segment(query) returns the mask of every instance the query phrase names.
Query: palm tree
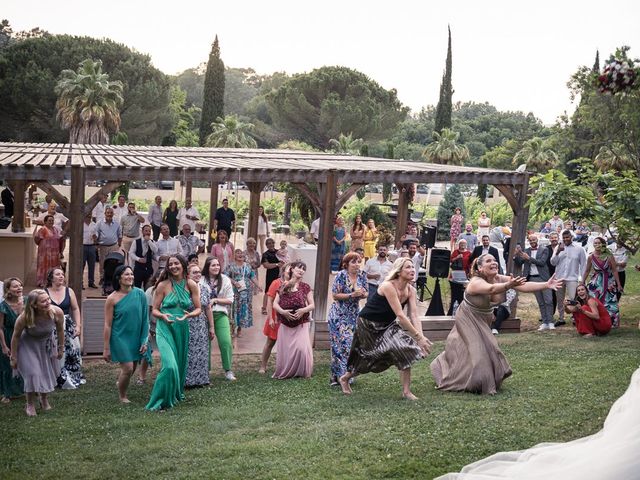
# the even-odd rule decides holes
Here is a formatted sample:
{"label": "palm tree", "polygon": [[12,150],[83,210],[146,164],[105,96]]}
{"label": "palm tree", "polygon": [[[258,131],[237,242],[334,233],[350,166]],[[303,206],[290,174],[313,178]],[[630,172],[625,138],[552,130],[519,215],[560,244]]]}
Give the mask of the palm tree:
{"label": "palm tree", "polygon": [[362,138],[354,139],[351,132],[346,136],[343,134],[341,132],[337,140],[333,138],[329,140],[329,146],[335,153],[351,155],[358,155],[363,142]]}
{"label": "palm tree", "polygon": [[109,136],[118,132],[120,127],[121,121],[119,109],[123,103],[123,84],[119,81],[109,81],[109,75],[102,72],[102,61],[87,59],[80,63],[77,72],[68,69],[61,72],[61,77],[54,89],[59,98],[56,103],[57,113],[57,118],[63,128],[69,130],[69,143],[84,144],[109,144]]}
{"label": "palm tree", "polygon": [[615,144],[610,147],[608,146],[602,146],[595,158],[594,163],[597,168],[602,171],[614,170],[616,171],[631,170],[635,169],[634,162],[623,146],[618,144]]}
{"label": "palm tree", "polygon": [[470,158],[469,149],[464,145],[457,144],[459,137],[459,133],[447,128],[443,128],[441,132],[433,132],[434,141],[425,148],[422,155],[428,162],[440,164],[455,165],[463,165],[464,162]]}
{"label": "palm tree", "polygon": [[558,156],[555,151],[550,148],[543,139],[536,137],[525,142],[523,146],[515,155],[513,161],[514,165],[522,164],[526,165],[527,170],[538,173],[542,173],[557,166],[558,162]]}
{"label": "palm tree", "polygon": [[242,122],[237,115],[233,114],[223,117],[217,117],[216,122],[211,123],[212,131],[206,138],[205,146],[209,147],[228,148],[256,148],[257,144],[255,139],[250,134],[254,127],[254,124]]}

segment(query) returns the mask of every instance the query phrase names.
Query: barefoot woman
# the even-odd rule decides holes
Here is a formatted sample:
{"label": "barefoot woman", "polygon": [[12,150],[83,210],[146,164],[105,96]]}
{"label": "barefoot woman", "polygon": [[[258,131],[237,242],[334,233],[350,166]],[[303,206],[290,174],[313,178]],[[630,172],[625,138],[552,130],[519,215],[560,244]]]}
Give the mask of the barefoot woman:
{"label": "barefoot woman", "polygon": [[[339,380],[342,391],[346,394],[352,393],[349,380],[359,374],[370,372],[381,372],[394,365],[400,370],[403,397],[412,400],[418,399],[410,390],[411,376],[411,365],[428,354],[432,344],[422,333],[421,324],[417,317],[416,289],[410,285],[416,275],[415,268],[412,261],[406,258],[399,258],[395,262],[385,281],[381,283],[359,314],[351,349],[347,364],[347,372]],[[404,307],[408,304],[407,314],[404,313]]]}
{"label": "barefoot woman", "polygon": [[104,345],[103,358],[108,362],[119,362],[121,370],[117,382],[119,398],[122,403],[130,403],[127,397],[127,389],[138,362],[148,354],[149,317],[145,294],[141,289],[134,287],[134,273],[130,266],[119,266],[115,271],[112,284],[115,290],[107,298],[105,305]]}
{"label": "barefoot woman", "polygon": [[170,255],[167,261],[167,266],[159,278],[154,297],[152,314],[158,320],[156,330],[156,340],[161,359],[162,366],[154,385],[149,402],[145,408],[152,410],[159,410],[173,407],[176,403],[184,399],[184,393],[188,356],[189,326],[187,319],[200,316],[201,310],[200,294],[198,286],[193,280],[187,279],[187,262],[181,255]]}
{"label": "barefoot woman", "polygon": [[445,349],[430,365],[438,389],[452,391],[466,391],[474,393],[495,394],[500,387],[502,381],[512,374],[510,366],[500,349],[490,327],[493,320],[493,308],[504,301],[506,291],[512,288],[520,292],[533,292],[550,288],[555,290],[563,284],[553,276],[546,282],[527,282],[524,277],[509,277],[498,274],[498,264],[492,254],[483,254],[475,260],[471,267],[471,279],[464,294],[464,300],[456,311],[454,326],[447,338]]}

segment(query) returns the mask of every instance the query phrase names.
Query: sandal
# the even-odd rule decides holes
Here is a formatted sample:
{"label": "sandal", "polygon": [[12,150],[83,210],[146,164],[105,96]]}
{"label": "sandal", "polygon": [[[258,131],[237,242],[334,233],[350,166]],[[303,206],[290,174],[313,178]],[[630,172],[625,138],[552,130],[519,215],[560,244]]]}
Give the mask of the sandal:
{"label": "sandal", "polygon": [[0,398],[0,403],[5,404],[9,404],[11,402],[10,398],[6,397],[3,396],[1,400]]}
{"label": "sandal", "polygon": [[139,377],[138,377],[135,383],[137,386],[141,386],[144,385],[146,380]]}

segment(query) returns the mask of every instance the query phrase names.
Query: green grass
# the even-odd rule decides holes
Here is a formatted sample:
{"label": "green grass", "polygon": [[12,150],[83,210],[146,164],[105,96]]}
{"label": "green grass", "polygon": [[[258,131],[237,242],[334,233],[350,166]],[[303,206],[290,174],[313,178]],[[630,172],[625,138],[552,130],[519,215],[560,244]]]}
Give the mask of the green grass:
{"label": "green grass", "polygon": [[[584,339],[568,328],[542,334],[535,332],[499,336],[499,341],[515,372],[495,397],[435,391],[427,360],[414,367],[414,391],[421,399],[414,403],[401,400],[397,371],[360,376],[351,398],[328,386],[328,352],[316,352],[316,367],[313,379],[278,381],[254,373],[258,365],[257,355],[236,358],[237,383],[229,383],[216,376],[210,388],[187,391],[187,400],[166,413],[149,413],[142,409],[149,396],[151,386],[130,387],[131,406],[120,406],[114,386],[116,367],[94,362],[85,367],[89,383],[78,391],[55,392],[51,399],[54,409],[33,419],[25,417],[22,400],[0,406],[0,427],[3,453],[0,457],[0,475],[3,479],[24,478],[185,478],[248,479],[335,478],[432,478],[501,450],[523,449],[540,442],[567,441],[599,431],[613,402],[623,393],[640,361],[637,296],[638,272],[631,273],[623,309],[623,326],[604,338]],[[430,359],[442,350],[444,342],[437,342]]]}

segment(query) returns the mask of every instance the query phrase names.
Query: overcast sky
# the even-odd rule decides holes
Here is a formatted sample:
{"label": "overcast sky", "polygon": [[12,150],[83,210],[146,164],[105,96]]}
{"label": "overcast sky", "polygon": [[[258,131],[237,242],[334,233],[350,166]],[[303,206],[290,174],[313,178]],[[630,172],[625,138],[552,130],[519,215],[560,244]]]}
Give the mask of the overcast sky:
{"label": "overcast sky", "polygon": [[155,66],[166,73],[174,74],[206,61],[214,36],[218,33],[223,61],[229,67],[252,67],[261,74],[282,71],[290,73],[304,72],[326,65],[343,65],[362,71],[386,88],[395,88],[401,101],[417,112],[422,106],[436,104],[446,55],[448,23],[452,32],[454,101],[489,102],[501,110],[531,111],[549,125],[559,115],[572,109],[566,82],[580,65],[592,65],[598,48],[603,61],[620,45],[629,45],[633,56],[640,56],[640,2],[631,0],[608,2],[587,0],[519,2],[515,1],[418,1],[344,0],[222,1],[116,0],[100,3],[83,0],[4,0],[1,16],[9,20],[15,31],[39,27],[53,33],[107,37],[150,55]]}

